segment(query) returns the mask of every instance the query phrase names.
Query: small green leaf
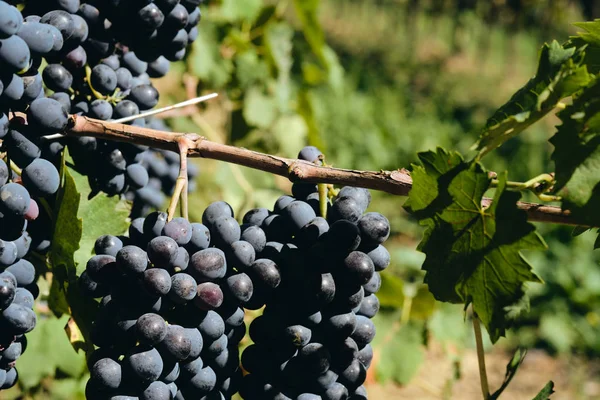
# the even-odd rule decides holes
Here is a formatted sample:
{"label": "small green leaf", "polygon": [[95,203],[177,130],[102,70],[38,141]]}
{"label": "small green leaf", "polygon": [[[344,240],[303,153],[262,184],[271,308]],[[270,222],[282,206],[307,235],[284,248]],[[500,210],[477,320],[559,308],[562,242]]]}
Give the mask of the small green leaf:
{"label": "small green leaf", "polygon": [[262,90],[257,87],[253,87],[248,90],[245,95],[243,113],[244,118],[249,125],[266,128],[272,125],[276,118],[277,114],[275,102],[272,98],[264,94]]}
{"label": "small green leaf", "polygon": [[545,386],[532,400],[549,400],[551,395],[554,393],[554,385],[553,381],[549,381]]}
{"label": "small green leaf", "polygon": [[250,22],[255,20],[260,15],[263,1],[261,0],[246,0],[242,1],[236,0],[223,0],[222,2],[220,11],[221,17],[230,22],[242,21],[246,21]]}
{"label": "small green leaf", "polygon": [[279,145],[279,149],[278,153],[285,157],[293,158],[297,155],[298,149],[303,147],[306,142],[307,134],[308,129],[304,120],[300,115],[286,115],[277,119],[271,130]]}
{"label": "small green leaf", "polygon": [[279,75],[289,76],[289,73],[293,63],[292,56],[292,41],[294,33],[293,29],[289,24],[282,22],[278,23],[270,23],[265,30],[264,39],[266,47]]}
{"label": "small green leaf", "polygon": [[383,272],[381,275],[381,281],[382,281],[380,289],[377,294],[381,307],[388,307],[400,309],[404,302],[404,296],[403,292],[404,282],[398,277],[388,272]]}
{"label": "small green leaf", "polygon": [[49,308],[58,316],[69,312],[65,295],[68,282],[76,278],[76,265],[74,256],[79,247],[83,229],[82,219],[78,217],[78,213],[81,196],[68,167],[63,163],[61,170],[62,184],[58,194],[55,215],[55,223],[52,243],[49,258],[53,279],[49,297]]}
{"label": "small green leaf", "polygon": [[418,249],[427,255],[422,269],[426,271],[425,282],[437,300],[467,305],[472,304],[474,310],[486,327],[493,343],[505,334],[505,330],[510,324],[509,319],[524,296],[523,285],[527,282],[541,282],[533,272],[531,266],[519,252],[524,249],[545,249],[545,244],[532,225],[527,222],[527,215],[515,206],[521,194],[504,190],[505,174],[500,174],[494,200],[490,206],[484,209],[481,204],[485,192],[490,188],[491,180],[481,165],[475,162],[466,163],[458,153],[450,153],[441,148],[436,152],[419,153],[420,165],[413,165],[413,185],[406,206],[427,228]]}
{"label": "small green leaf", "polygon": [[556,133],[549,141],[556,147],[551,159],[555,162],[556,179],[555,193],[561,196],[564,208],[571,210],[576,218],[580,219],[582,224],[595,225],[600,219],[596,211],[600,205],[600,130],[600,99],[598,95],[600,88],[600,79],[595,79],[590,85],[581,92],[565,110],[561,111],[558,115],[562,122]]}
{"label": "small green leaf", "polygon": [[517,349],[511,360],[507,363],[505,375],[503,382],[500,388],[491,395],[491,400],[496,400],[508,386],[515,375],[518,369],[523,362],[527,353],[527,349]]}
{"label": "small green leaf", "polygon": [[[390,329],[395,329],[391,333],[391,337],[389,341],[380,344],[375,347],[375,351],[379,354],[378,360],[376,364],[376,373],[378,380],[384,383],[391,380],[399,384],[406,384],[415,376],[424,360],[423,331],[422,324],[412,322],[402,326],[396,331],[393,324]],[[386,330],[377,334],[386,337]]]}
{"label": "small green leaf", "polygon": [[77,275],[81,274],[85,268],[87,262],[92,255],[95,241],[100,236],[105,234],[120,235],[126,233],[129,225],[128,219],[131,209],[130,203],[115,196],[110,197],[103,193],[99,193],[90,198],[91,190],[87,177],[78,173],[79,172],[70,169],[69,172],[73,177],[76,186],[81,193],[81,199],[77,215],[82,218],[82,231],[79,248],[74,255],[74,259],[77,266]]}
{"label": "small green leaf", "polygon": [[85,357],[81,354],[74,352],[65,335],[63,329],[68,320],[67,315],[60,318],[38,316],[38,322],[35,329],[27,334],[28,348],[18,360],[19,378],[19,383],[26,388],[36,387],[45,377],[53,377],[57,369],[68,376],[77,377],[82,375],[85,369]]}
{"label": "small green leaf", "polygon": [[584,51],[573,47],[565,48],[555,41],[548,45],[544,45],[540,55],[538,69],[535,76],[504,105],[496,111],[492,117],[488,119],[485,127],[481,132],[479,140],[474,147],[483,154],[488,152],[500,146],[507,140],[515,136],[537,121],[552,110],[561,99],[571,95],[586,85],[590,79],[586,66],[583,62]]}

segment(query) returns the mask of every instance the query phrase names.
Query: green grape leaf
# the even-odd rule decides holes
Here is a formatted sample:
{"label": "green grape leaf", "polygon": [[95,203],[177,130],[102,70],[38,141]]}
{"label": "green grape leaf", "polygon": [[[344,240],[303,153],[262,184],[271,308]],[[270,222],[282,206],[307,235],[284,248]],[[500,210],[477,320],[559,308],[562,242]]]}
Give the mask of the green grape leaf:
{"label": "green grape leaf", "polygon": [[573,103],[558,114],[562,124],[557,127],[557,131],[550,141],[556,147],[551,157],[555,163],[556,179],[554,190],[562,199],[563,208],[570,209],[581,225],[595,225],[600,221],[600,217],[596,211],[600,205],[600,96],[600,79],[596,79],[573,99]]}
{"label": "green grape leaf", "polygon": [[246,21],[250,22],[255,20],[260,15],[263,5],[263,0],[246,0],[242,1],[236,0],[223,0],[221,6],[220,13],[221,17],[230,22],[241,21]]}
{"label": "green grape leaf", "polygon": [[[77,330],[82,334],[70,336],[75,349],[84,349],[86,352],[94,348],[89,339],[89,329],[97,308],[97,303],[80,293],[79,287],[76,282],[78,276],[85,268],[87,261],[92,255],[95,239],[104,234],[118,235],[126,232],[130,210],[129,204],[116,196],[110,197],[103,193],[95,194],[92,198],[92,190],[86,176],[80,174],[64,162],[61,170],[62,184],[58,194],[55,226],[49,260],[53,275],[48,304],[55,315],[70,314],[75,323],[71,330]],[[65,159],[69,158],[67,153]]]}
{"label": "green grape leaf", "polygon": [[131,210],[131,206],[127,201],[119,199],[119,195],[110,197],[103,193],[99,193],[90,198],[92,191],[87,177],[73,170],[69,170],[72,176],[78,189],[81,193],[81,201],[80,201],[77,215],[82,218],[82,232],[79,249],[74,253],[74,259],[77,266],[77,275],[80,275],[85,269],[86,263],[93,254],[94,244],[98,237],[105,234],[120,235],[126,233],[129,225],[128,218]]}
{"label": "green grape leaf", "polygon": [[542,47],[537,71],[534,77],[528,81],[526,85],[516,92],[508,102],[497,110],[487,122],[480,135],[479,141],[473,147],[484,154],[498,147],[510,138],[515,136],[554,109],[561,99],[571,95],[587,84],[591,79],[584,61],[584,50],[573,47],[565,48],[555,41],[550,44],[546,44]]}
{"label": "green grape leaf", "polygon": [[22,354],[18,361],[19,377],[19,384],[26,388],[36,387],[44,378],[55,375],[56,369],[69,376],[78,377],[82,375],[85,369],[85,357],[72,351],[70,344],[63,332],[63,328],[68,320],[67,316],[58,318],[43,316],[38,316],[38,322],[35,329],[27,334],[28,344],[27,351]]}
{"label": "green grape leaf", "polygon": [[270,127],[274,122],[277,116],[277,111],[274,99],[264,94],[262,90],[257,87],[252,87],[246,93],[243,107],[243,115],[245,120],[249,125],[264,128]]}
{"label": "green grape leaf", "polygon": [[496,400],[508,386],[516,374],[519,368],[523,362],[527,353],[527,349],[519,348],[515,352],[511,360],[507,363],[505,375],[503,382],[498,390],[497,390],[490,396],[490,400]]}
{"label": "green grape leaf", "polygon": [[381,281],[382,281],[380,289],[377,294],[381,306],[401,309],[405,300],[403,292],[404,283],[402,279],[393,274],[388,271],[381,273]]}
{"label": "green grape leaf", "polygon": [[553,381],[549,381],[545,386],[532,400],[549,400],[551,395],[554,393],[554,385]]}
{"label": "green grape leaf", "polygon": [[[378,355],[374,364],[377,380],[383,383],[391,380],[399,384],[407,384],[417,373],[424,360],[425,354],[423,340],[423,324],[421,323],[412,321],[404,325],[400,326],[392,321],[387,321],[380,323],[381,319],[375,319],[378,329],[378,334],[381,340],[377,340],[374,344],[374,350]],[[386,317],[382,315],[382,319]]]}
{"label": "green grape leaf", "polygon": [[79,248],[83,230],[82,219],[78,217],[78,212],[81,196],[77,189],[76,183],[64,162],[61,168],[62,184],[58,193],[55,213],[55,221],[49,258],[53,277],[48,302],[50,309],[58,316],[69,312],[66,296],[66,287],[68,282],[76,278],[76,265],[74,257],[75,253]]}
{"label": "green grape leaf", "polygon": [[525,249],[534,250],[547,248],[533,225],[528,223],[526,213],[515,206],[520,197],[520,193],[505,190],[506,174],[499,174],[499,182],[493,202],[486,209],[482,205],[483,194],[490,188],[491,180],[481,164],[474,162],[465,162],[459,154],[439,148],[436,152],[427,152],[418,154],[422,165],[413,165],[413,186],[405,207],[410,211],[427,227],[418,249],[427,255],[422,267],[426,272],[425,281],[436,300],[467,305],[471,304],[488,331],[493,343],[503,336],[513,314],[515,305],[519,305],[524,295],[523,287],[526,282],[537,282],[541,281],[520,251]]}

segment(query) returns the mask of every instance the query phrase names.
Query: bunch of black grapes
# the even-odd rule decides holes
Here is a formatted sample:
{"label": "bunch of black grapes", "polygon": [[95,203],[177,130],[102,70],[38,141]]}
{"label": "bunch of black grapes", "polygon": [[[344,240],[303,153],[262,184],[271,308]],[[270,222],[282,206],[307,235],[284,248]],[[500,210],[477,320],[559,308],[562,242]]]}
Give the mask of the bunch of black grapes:
{"label": "bunch of black grapes", "polygon": [[[150,181],[147,165],[139,161],[147,147],[113,142],[87,137],[68,139],[55,135],[66,128],[69,114],[83,115],[103,120],[115,120],[136,115],[155,106],[160,95],[150,80],[166,75],[171,62],[183,59],[188,45],[197,38],[200,18],[199,0],[147,1],[92,1],[84,3],[77,0],[30,0],[26,2],[10,2],[23,7],[21,11],[4,1],[0,1],[0,139],[9,156],[18,167],[23,168],[35,158],[42,158],[58,164],[64,147],[68,145],[76,167],[88,176],[93,189],[112,195],[143,189]],[[18,111],[27,113],[27,121],[9,121],[9,113]],[[139,118],[128,123],[145,127],[149,120]],[[169,195],[169,186],[165,185],[164,192]]]}
{"label": "bunch of black grapes", "polygon": [[[390,264],[390,256],[383,244],[390,234],[389,222],[382,214],[366,211],[371,199],[368,190],[351,187],[342,188],[332,203],[327,200],[327,218],[319,217],[319,197],[316,185],[296,182],[293,186],[293,196],[280,196],[272,211],[262,208],[254,209],[245,214],[241,225],[235,220],[231,207],[225,202],[211,203],[203,213],[202,224],[176,218],[167,223],[164,212],[133,220],[127,237],[103,236],[96,243],[96,256],[92,257],[80,279],[83,291],[102,300],[91,338],[99,348],[90,358],[91,379],[88,385],[88,398],[109,398],[116,395],[135,396],[141,399],[228,399],[238,391],[244,399],[296,399],[359,400],[367,398],[363,383],[373,356],[371,344],[376,331],[371,319],[380,308],[376,294],[381,284],[380,272]],[[258,310],[264,307],[263,313],[250,324],[249,334],[253,343],[243,351],[240,362],[246,374],[242,379],[237,347],[245,332],[244,309]],[[321,152],[309,146],[299,154],[301,159],[317,161]]]}
{"label": "bunch of black grapes", "polygon": [[88,363],[91,375],[86,391],[88,399],[105,399],[114,396],[130,396],[141,399],[211,399],[230,398],[237,391],[242,374],[239,364],[238,344],[245,334],[244,314],[238,294],[252,291],[252,282],[237,279],[236,263],[228,254],[232,244],[239,239],[239,226],[230,207],[226,203],[220,202],[207,207],[205,224],[191,223],[182,218],[175,218],[168,222],[166,213],[154,212],[146,217],[133,220],[129,230],[129,237],[101,236],[95,244],[96,255],[91,258],[79,280],[83,293],[102,300],[92,330],[92,340],[98,348],[90,357]]}
{"label": "bunch of black grapes", "polygon": [[[242,236],[257,242],[257,237],[267,238],[260,256],[266,259],[261,267],[253,266],[248,272],[254,284],[254,293],[244,307],[255,309],[265,303],[264,313],[251,323],[249,333],[253,343],[244,350],[241,360],[244,370],[250,373],[243,378],[240,393],[244,399],[361,400],[368,398],[363,383],[373,356],[373,350],[370,344],[375,335],[375,327],[371,320],[380,307],[376,294],[381,284],[380,272],[390,264],[390,255],[383,245],[390,233],[389,222],[382,214],[366,211],[372,197],[365,188],[342,187],[332,203],[328,203],[327,219],[319,216],[319,198],[315,184],[295,183],[292,190],[294,195],[279,197],[272,212],[265,209],[257,209],[245,214]],[[319,161],[320,153],[315,147],[306,147],[298,157],[311,161]]]}
{"label": "bunch of black grapes", "polygon": [[30,197],[30,192],[40,196],[45,195],[39,190],[54,184],[58,185],[58,174],[54,177],[56,182],[40,182],[35,169],[39,167],[44,175],[46,166],[33,163],[23,172],[21,184],[8,181],[10,173],[5,162],[0,159],[0,390],[15,386],[18,375],[15,363],[27,346],[26,333],[31,331],[36,326],[36,315],[33,310],[35,298],[39,292],[36,282],[36,271],[32,263],[26,259],[32,247],[36,250],[46,246],[38,240],[34,242],[27,229],[34,231],[34,227],[27,225],[39,217],[38,203]]}

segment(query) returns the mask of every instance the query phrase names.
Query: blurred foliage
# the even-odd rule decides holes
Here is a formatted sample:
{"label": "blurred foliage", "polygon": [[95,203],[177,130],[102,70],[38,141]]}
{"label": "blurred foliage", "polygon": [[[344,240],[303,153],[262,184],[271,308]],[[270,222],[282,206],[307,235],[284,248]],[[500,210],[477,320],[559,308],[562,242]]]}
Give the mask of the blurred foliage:
{"label": "blurred foliage", "polygon": [[[320,146],[333,166],[374,170],[404,167],[415,161],[417,152],[441,146],[467,152],[487,118],[534,74],[539,48],[544,41],[563,40],[576,31],[568,23],[598,14],[586,1],[390,0],[221,0],[204,7],[199,37],[186,60],[172,65],[171,73],[155,83],[161,94],[161,105],[172,104],[213,90],[221,96],[199,108],[170,112],[167,121],[174,131],[198,132],[211,140],[293,158],[303,145]],[[473,334],[460,306],[435,303],[423,282],[423,255],[415,250],[423,231],[402,208],[403,199],[383,193],[373,193],[372,208],[389,217],[393,232],[387,244],[393,263],[382,275],[381,314],[375,319],[378,330],[375,352],[388,355],[374,363],[377,379],[406,383],[418,371],[427,343],[432,339],[444,345],[448,359],[458,364],[462,350],[473,345]],[[570,227],[538,226],[551,250],[529,256],[534,269],[546,284],[530,284],[531,311],[522,318],[516,331],[504,343],[510,346],[538,346],[557,353],[576,352],[594,357],[600,354],[600,255],[592,251],[594,236],[589,232],[573,238]],[[198,190],[190,198],[190,218],[200,221],[202,210],[213,200],[227,200],[240,218],[251,207],[271,207],[281,193],[290,191],[291,184],[286,179],[215,160],[199,160]],[[549,138],[559,120],[551,116],[512,139],[488,157],[487,166],[498,172],[511,167],[510,180],[522,181],[551,170]],[[82,369],[63,370],[60,363],[32,369],[34,374],[76,379],[42,379],[41,384],[31,387],[34,377],[22,379],[19,387],[6,393],[7,400],[25,395],[41,399],[79,398],[83,393]],[[64,320],[49,318],[56,326],[49,335],[63,335],[54,341],[69,344],[62,330]],[[29,369],[37,352],[29,350],[19,362],[19,371]],[[33,332],[42,335],[43,326]]]}

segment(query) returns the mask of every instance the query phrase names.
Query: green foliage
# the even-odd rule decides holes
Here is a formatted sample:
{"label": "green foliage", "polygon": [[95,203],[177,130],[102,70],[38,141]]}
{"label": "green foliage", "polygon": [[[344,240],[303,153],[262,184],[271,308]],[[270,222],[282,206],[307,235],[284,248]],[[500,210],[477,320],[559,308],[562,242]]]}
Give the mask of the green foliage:
{"label": "green foliage", "polygon": [[424,360],[423,329],[423,324],[418,322],[412,322],[402,325],[399,324],[397,312],[387,313],[382,312],[373,319],[378,328],[376,339],[373,344],[379,356],[375,365],[376,369],[377,378],[383,382],[392,381],[401,384],[407,384],[417,372]]}
{"label": "green foliage", "polygon": [[54,376],[57,371],[64,375],[75,378],[81,377],[86,369],[84,354],[74,352],[63,330],[69,319],[66,315],[60,318],[49,316],[38,316],[38,322],[35,329],[27,335],[28,341],[27,351],[18,360],[19,374],[19,385],[26,389],[34,388],[45,376]]}
{"label": "green foliage", "polygon": [[600,221],[600,217],[595,211],[600,205],[600,195],[598,185],[600,181],[599,169],[600,161],[600,99],[598,95],[600,87],[600,80],[596,79],[574,99],[572,104],[557,115],[563,121],[550,141],[556,147],[552,157],[556,165],[556,179],[555,192],[561,196],[564,207],[573,211],[581,221],[582,224],[591,225],[597,225]]}
{"label": "green foliage", "polygon": [[553,381],[549,381],[545,386],[539,393],[539,394],[535,396],[532,400],[548,400],[550,396],[550,395],[554,393],[554,385]]}
{"label": "green foliage", "polygon": [[500,178],[492,205],[484,209],[481,204],[485,192],[490,188],[491,180],[481,165],[475,162],[466,163],[458,153],[449,153],[442,149],[418,155],[423,166],[413,165],[413,186],[406,206],[427,228],[419,248],[427,257],[423,265],[426,272],[425,282],[437,300],[470,305],[487,328],[493,343],[503,336],[508,325],[507,315],[510,307],[515,305],[524,296],[523,285],[527,282],[541,282],[519,251],[525,249],[538,250],[545,249],[544,242],[527,221],[527,216],[515,206],[520,194],[504,190],[504,177]]}
{"label": "green foliage", "polygon": [[98,305],[95,301],[82,295],[76,282],[77,277],[85,268],[87,261],[92,255],[95,240],[103,234],[125,232],[128,225],[127,220],[130,210],[126,202],[116,197],[108,197],[105,193],[93,194],[87,178],[64,163],[61,169],[62,184],[58,194],[55,213],[56,219],[49,261],[53,275],[48,302],[49,307],[55,315],[70,314],[77,326],[72,326],[73,331],[70,338],[75,349],[83,349],[87,352],[94,347],[89,340],[89,331]]}
{"label": "green foliage", "polygon": [[504,379],[499,389],[497,390],[490,396],[491,400],[495,400],[499,398],[499,397],[508,386],[516,374],[519,368],[523,362],[527,353],[526,349],[520,349],[519,347],[509,362],[507,363],[505,375]]}
{"label": "green foliage", "polygon": [[476,145],[476,149],[484,154],[498,147],[507,140],[515,136],[537,121],[552,110],[562,98],[569,96],[588,83],[590,78],[584,61],[583,50],[572,47],[566,48],[554,41],[549,45],[544,45],[541,51],[538,68],[535,76],[489,119],[481,133],[481,137]]}

